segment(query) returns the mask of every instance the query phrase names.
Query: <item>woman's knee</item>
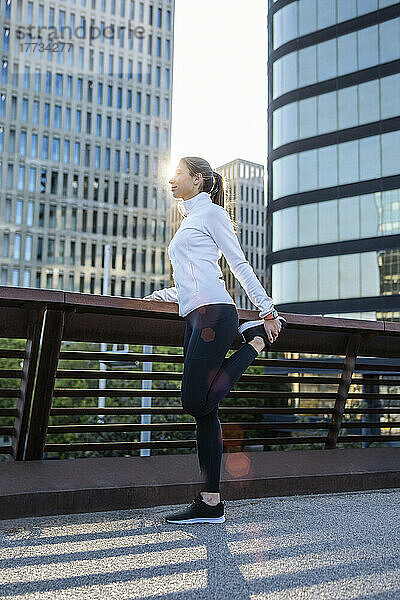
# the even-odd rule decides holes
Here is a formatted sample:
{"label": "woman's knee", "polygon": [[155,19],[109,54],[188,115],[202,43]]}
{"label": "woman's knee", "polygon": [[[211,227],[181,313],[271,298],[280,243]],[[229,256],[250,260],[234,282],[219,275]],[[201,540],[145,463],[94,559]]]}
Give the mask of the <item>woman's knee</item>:
{"label": "woman's knee", "polygon": [[196,418],[201,416],[203,415],[204,407],[204,403],[198,402],[194,402],[188,399],[182,398],[182,406],[185,413],[190,415]]}
{"label": "woman's knee", "polygon": [[223,396],[218,386],[212,386],[205,393],[196,395],[193,390],[188,391],[187,395],[184,391],[181,394],[181,402],[184,412],[196,418],[205,416],[210,412],[218,405]]}

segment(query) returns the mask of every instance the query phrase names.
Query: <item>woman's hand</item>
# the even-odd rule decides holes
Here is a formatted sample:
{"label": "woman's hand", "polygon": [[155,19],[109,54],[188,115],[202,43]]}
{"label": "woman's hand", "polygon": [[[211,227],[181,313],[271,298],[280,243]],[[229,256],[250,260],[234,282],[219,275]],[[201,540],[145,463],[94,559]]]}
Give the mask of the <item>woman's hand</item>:
{"label": "woman's hand", "polygon": [[269,340],[271,344],[273,343],[278,336],[282,328],[282,324],[278,317],[274,319],[264,319],[264,328],[267,334]]}

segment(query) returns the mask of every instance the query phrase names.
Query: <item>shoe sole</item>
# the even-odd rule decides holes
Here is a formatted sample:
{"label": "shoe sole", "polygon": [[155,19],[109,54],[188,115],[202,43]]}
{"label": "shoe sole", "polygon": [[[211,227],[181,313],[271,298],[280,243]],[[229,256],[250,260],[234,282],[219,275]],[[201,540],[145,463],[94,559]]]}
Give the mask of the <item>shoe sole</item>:
{"label": "shoe sole", "polygon": [[243,332],[248,329],[256,326],[261,325],[265,322],[262,320],[258,320],[256,321],[249,321],[242,324],[238,329],[244,339]]}
{"label": "shoe sole", "polygon": [[225,516],[221,516],[223,517],[213,518],[195,518],[191,519],[179,520],[166,519],[166,522],[176,524],[181,524],[202,523],[222,523],[226,521]]}
{"label": "shoe sole", "polygon": [[[263,325],[264,321],[265,320],[259,320],[255,321],[251,321],[243,323],[238,329],[238,330],[242,337],[245,343],[247,341],[246,337],[243,334],[244,331],[250,328],[255,327],[259,325]],[[282,327],[280,332],[278,336],[279,338],[280,333],[287,323],[286,320],[285,321],[283,317],[278,317],[281,321]],[[272,343],[268,341],[269,344],[272,345]]]}

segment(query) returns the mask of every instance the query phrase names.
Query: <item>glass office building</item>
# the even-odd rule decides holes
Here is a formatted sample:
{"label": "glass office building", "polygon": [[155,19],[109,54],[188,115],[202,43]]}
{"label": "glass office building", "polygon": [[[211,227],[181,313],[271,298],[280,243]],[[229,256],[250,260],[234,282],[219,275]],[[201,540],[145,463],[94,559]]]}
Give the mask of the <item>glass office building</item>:
{"label": "glass office building", "polygon": [[[264,165],[239,158],[217,167],[216,171],[225,178],[225,191],[227,198],[227,209],[232,218],[237,225],[237,235],[243,251],[255,274],[265,289],[269,292],[269,282],[265,282],[265,257],[266,251],[265,228],[265,217],[266,213],[264,187]],[[227,289],[235,301],[238,308],[253,310],[257,309],[250,300],[238,280],[234,277],[224,256],[222,256],[220,263]]]}
{"label": "glass office building", "polygon": [[102,294],[106,244],[111,248],[110,294],[114,295],[140,297],[164,286],[168,279],[166,246],[169,238],[169,197],[166,172],[170,154],[170,141],[174,23],[174,0],[41,0],[0,0],[1,39],[0,44],[0,284]]}
{"label": "glass office building", "polygon": [[268,19],[268,91],[269,107],[268,130],[268,228],[271,247],[267,258],[272,282],[272,294],[280,311],[371,319],[400,320],[400,2],[385,0],[270,0]]}

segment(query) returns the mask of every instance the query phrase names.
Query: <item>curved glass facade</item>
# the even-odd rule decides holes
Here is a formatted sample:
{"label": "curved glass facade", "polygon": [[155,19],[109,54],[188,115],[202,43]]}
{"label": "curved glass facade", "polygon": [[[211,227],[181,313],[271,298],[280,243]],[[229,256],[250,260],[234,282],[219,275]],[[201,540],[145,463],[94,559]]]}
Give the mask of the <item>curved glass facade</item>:
{"label": "curved glass facade", "polygon": [[273,99],[297,88],[315,84],[325,80],[338,77],[383,63],[400,59],[400,17],[391,20],[355,31],[287,54],[276,60],[273,65]]}
{"label": "curved glass facade", "polygon": [[[400,311],[400,84],[400,55],[400,2],[373,0],[303,0],[286,3],[278,1],[270,3],[269,47],[272,51],[269,62],[268,203],[271,247],[268,262],[271,269],[272,295],[277,306],[290,305],[290,311],[375,319],[383,318],[399,320]],[[372,13],[390,6],[390,10]],[[319,303],[314,311],[312,302]],[[347,21],[346,30],[340,25]]]}
{"label": "curved glass facade", "polygon": [[[285,156],[273,162],[273,200],[292,194],[296,194],[317,189],[353,183],[364,180],[395,175],[399,174],[400,140],[400,130],[379,135],[356,139],[339,144],[321,147]],[[286,175],[290,171],[290,178]]]}
{"label": "curved glass facade", "polygon": [[352,197],[348,197],[290,207],[274,212],[273,219],[273,239],[272,250],[275,252],[283,249],[320,244],[332,243],[363,238],[400,234],[400,189],[383,192],[378,192]]}
{"label": "curved glass facade", "polygon": [[298,37],[309,34],[317,30],[332,26],[336,24],[388,6],[396,4],[396,0],[297,0],[287,5],[273,15],[273,46],[274,50],[280,46]]}
{"label": "curved glass facade", "polygon": [[273,112],[273,148],[298,140],[332,132],[398,116],[399,112],[398,104],[393,102],[393,98],[400,98],[400,72],[393,75],[311,97],[284,105]]}
{"label": "curved glass facade", "polygon": [[272,272],[272,283],[273,297],[276,304],[354,298],[377,297],[383,295],[400,294],[400,250],[384,250],[378,251],[328,256],[283,262],[273,265]]}

